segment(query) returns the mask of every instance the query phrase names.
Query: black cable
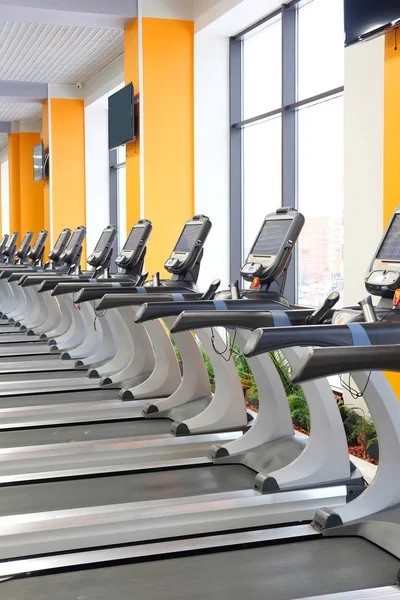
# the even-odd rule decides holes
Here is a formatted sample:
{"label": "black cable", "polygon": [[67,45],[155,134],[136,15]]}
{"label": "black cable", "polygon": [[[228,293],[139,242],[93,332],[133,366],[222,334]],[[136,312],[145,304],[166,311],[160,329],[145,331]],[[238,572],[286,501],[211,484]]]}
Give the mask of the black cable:
{"label": "black cable", "polygon": [[[352,387],[351,382],[351,376],[349,373],[349,379],[348,383],[345,382],[342,375],[339,375],[340,382],[344,390],[350,394],[354,400],[361,398],[364,394],[369,384],[371,376],[371,370],[368,375],[366,383],[362,391],[358,391]],[[392,307],[380,320],[380,322],[384,322],[392,313],[394,314],[398,311],[398,307]]]}
{"label": "black cable", "polygon": [[[227,337],[226,340],[226,345],[224,350],[220,351],[216,349],[215,344],[215,336],[214,329],[215,328],[211,327],[211,341],[213,349],[217,355],[221,356],[227,363],[231,360],[234,350],[235,342],[237,333],[236,329],[235,332],[230,345],[229,347],[228,335],[229,336],[228,332],[226,332]],[[224,354],[229,350],[229,356],[225,358]]]}

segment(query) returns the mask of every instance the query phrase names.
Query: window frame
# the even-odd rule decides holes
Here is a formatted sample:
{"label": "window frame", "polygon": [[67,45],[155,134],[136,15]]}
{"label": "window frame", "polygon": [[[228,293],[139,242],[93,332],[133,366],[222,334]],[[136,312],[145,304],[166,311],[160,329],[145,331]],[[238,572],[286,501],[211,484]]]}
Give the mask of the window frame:
{"label": "window frame", "polygon": [[[118,162],[118,149],[113,149],[109,151],[109,169],[110,167],[109,186],[110,193],[109,195],[110,203],[109,207],[110,219],[110,223],[115,224],[117,227],[119,223],[118,210],[119,201],[118,196],[118,170],[126,166],[126,161],[122,162]],[[116,249],[117,253],[116,255],[114,251],[110,267],[110,273],[118,273],[118,268],[115,262],[118,254],[118,249],[120,246],[120,237],[122,232],[118,231],[117,239],[114,248]],[[126,232],[124,232],[124,236],[126,236]]]}
{"label": "window frame", "polygon": [[[297,76],[298,70],[297,51],[298,9],[304,4],[304,0],[293,0],[231,38],[230,39],[230,60],[229,64],[230,88],[230,254],[230,278],[232,282],[240,277],[240,269],[242,265],[243,231],[243,153],[242,133],[244,128],[281,114],[282,130],[281,159],[282,169],[282,186],[281,207],[298,207],[297,189],[297,171],[298,159],[297,136],[297,112],[299,108],[334,98],[343,94],[344,86],[334,88],[301,100],[297,100]],[[262,114],[243,120],[243,42],[247,36],[270,21],[281,17],[282,37],[281,55],[282,59],[282,101],[281,106]],[[295,249],[288,273],[285,295],[292,304],[297,302],[297,247]]]}

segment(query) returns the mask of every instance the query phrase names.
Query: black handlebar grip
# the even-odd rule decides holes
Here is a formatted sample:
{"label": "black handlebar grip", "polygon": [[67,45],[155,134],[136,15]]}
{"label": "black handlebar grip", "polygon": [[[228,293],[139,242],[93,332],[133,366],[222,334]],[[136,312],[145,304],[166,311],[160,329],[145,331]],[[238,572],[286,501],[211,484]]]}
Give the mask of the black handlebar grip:
{"label": "black handlebar grip", "polygon": [[311,350],[310,353],[293,373],[292,379],[294,384],[301,383],[314,379],[330,376],[337,374],[360,371],[387,371],[400,372],[400,345],[391,345],[389,346],[368,346],[353,348],[320,348]]}
{"label": "black handlebar grip", "polygon": [[204,300],[210,300],[214,298],[215,294],[219,287],[221,283],[221,280],[217,279],[210,284],[210,285],[206,292],[202,295],[201,299]]}
{"label": "black handlebar grip", "polygon": [[185,310],[177,319],[171,329],[171,333],[177,333],[183,331],[208,327],[237,327],[243,329],[248,329],[253,330],[259,327],[269,327],[273,326],[273,318],[270,312],[265,312],[249,310],[227,311],[217,311],[206,313],[201,310],[192,312]]}
{"label": "black handlebar grip", "polygon": [[321,306],[316,309],[307,319],[306,324],[311,325],[321,323],[324,318],[329,312],[337,303],[340,298],[340,294],[336,292],[332,292],[334,293],[330,293]]}

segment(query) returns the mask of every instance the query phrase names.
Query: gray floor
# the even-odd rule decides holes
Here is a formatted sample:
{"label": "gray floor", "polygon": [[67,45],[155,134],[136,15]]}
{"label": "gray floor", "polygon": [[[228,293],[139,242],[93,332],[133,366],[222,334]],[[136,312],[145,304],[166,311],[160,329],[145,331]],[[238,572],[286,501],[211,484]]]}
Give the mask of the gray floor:
{"label": "gray floor", "polygon": [[113,439],[122,438],[129,438],[137,436],[154,435],[169,433],[171,429],[171,420],[167,419],[163,420],[149,420],[143,419],[138,421],[125,421],[109,423],[78,425],[73,425],[62,427],[56,427],[28,429],[13,431],[0,432],[0,448],[11,448],[27,446],[84,441]]}
{"label": "gray floor", "polygon": [[333,593],[394,584],[400,562],[363,539],[344,539],[316,540],[262,548],[148,562],[131,565],[97,569],[0,583],[0,598],[10,600],[118,600],[170,600],[292,600],[315,595]]}
{"label": "gray floor", "polygon": [[64,509],[160,499],[239,490],[252,489],[255,473],[246,467],[239,465],[224,465],[155,472],[149,472],[127,475],[103,477],[71,481],[63,481],[7,487],[2,487],[0,495],[0,516],[12,515]]}

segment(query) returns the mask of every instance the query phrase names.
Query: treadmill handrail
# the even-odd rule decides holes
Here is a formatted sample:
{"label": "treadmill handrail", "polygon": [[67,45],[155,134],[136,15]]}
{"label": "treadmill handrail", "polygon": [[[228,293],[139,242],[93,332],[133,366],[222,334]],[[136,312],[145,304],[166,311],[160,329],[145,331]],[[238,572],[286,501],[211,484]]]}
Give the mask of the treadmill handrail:
{"label": "treadmill handrail", "polygon": [[[77,303],[81,303],[89,301],[101,299],[107,294],[111,295],[120,294],[132,294],[132,290],[135,289],[135,282],[125,282],[121,285],[122,282],[117,282],[111,283],[95,282],[82,285],[80,287],[76,286],[75,291],[73,288],[68,292],[67,289],[67,284],[61,284],[68,294],[77,291],[74,301]],[[58,294],[58,290],[59,286],[57,286],[54,295]]]}
{"label": "treadmill handrail", "polygon": [[319,348],[310,350],[310,354],[293,370],[292,379],[294,383],[303,383],[311,380],[343,373],[362,371],[385,371],[400,372],[400,344],[394,344],[392,345],[377,345],[352,347],[328,348]]}
{"label": "treadmill handrail", "polygon": [[208,300],[188,301],[184,303],[180,302],[163,302],[156,305],[148,304],[147,300],[139,310],[134,321],[140,323],[159,318],[178,316],[171,330],[171,333],[216,326],[241,326],[247,329],[257,329],[262,322],[265,327],[274,325],[274,321],[269,310],[268,302],[259,300],[227,300],[223,301],[226,310],[220,310],[221,301]]}
{"label": "treadmill handrail", "polygon": [[[104,310],[112,308],[116,308],[126,306],[140,306],[146,302],[152,303],[157,302],[170,301],[173,296],[174,292],[165,292],[166,288],[156,288],[159,289],[163,289],[165,293],[153,294],[147,296],[143,293],[132,295],[128,293],[105,294],[99,302],[97,306],[98,310]],[[202,295],[199,293],[182,293],[177,291],[176,294],[178,294],[185,300],[199,299]]]}
{"label": "treadmill handrail", "polygon": [[[384,345],[388,339],[393,339],[393,343],[400,342],[400,323],[392,322],[379,322],[375,323],[332,325],[316,325],[292,327],[262,328],[256,330],[246,344],[244,351],[245,356],[250,357],[279,349],[297,346],[309,347],[314,346],[360,346],[365,344],[364,339],[369,339],[371,345],[377,346]],[[355,332],[359,333],[358,337]]]}

